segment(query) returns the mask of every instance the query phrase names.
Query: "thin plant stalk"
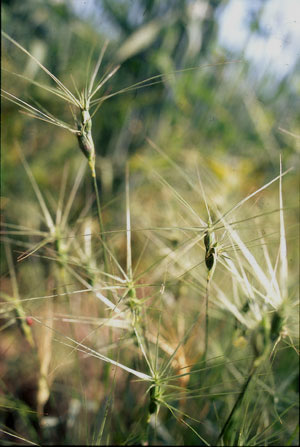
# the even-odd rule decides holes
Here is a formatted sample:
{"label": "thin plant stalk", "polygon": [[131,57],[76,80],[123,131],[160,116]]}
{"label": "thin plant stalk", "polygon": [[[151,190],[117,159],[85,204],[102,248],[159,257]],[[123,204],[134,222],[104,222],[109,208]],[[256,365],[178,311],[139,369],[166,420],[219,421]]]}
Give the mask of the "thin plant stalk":
{"label": "thin plant stalk", "polygon": [[97,210],[99,223],[100,231],[100,237],[103,243],[104,262],[105,272],[109,274],[108,267],[108,262],[106,250],[105,248],[106,240],[103,222],[101,208],[100,197],[97,184],[96,174],[92,176],[93,178],[93,184],[96,196]]}
{"label": "thin plant stalk", "polygon": [[206,287],[205,302],[205,344],[203,358],[204,362],[206,361],[208,349],[208,344],[209,324],[208,305],[209,301],[210,285],[210,272],[208,272],[207,277]]}
{"label": "thin plant stalk", "polygon": [[257,367],[255,366],[255,362],[254,362],[250,370],[250,372],[236,401],[224,425],[216,441],[216,445],[219,445],[219,443],[222,439],[226,433],[232,419],[236,411],[239,407],[242,400],[253,377]]}

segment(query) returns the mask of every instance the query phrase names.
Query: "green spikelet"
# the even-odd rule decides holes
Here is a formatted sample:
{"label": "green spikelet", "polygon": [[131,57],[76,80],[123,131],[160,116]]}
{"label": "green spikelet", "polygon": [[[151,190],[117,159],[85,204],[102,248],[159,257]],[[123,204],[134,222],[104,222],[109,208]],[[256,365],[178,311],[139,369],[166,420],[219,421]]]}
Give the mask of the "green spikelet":
{"label": "green spikelet", "polygon": [[90,115],[88,111],[83,109],[81,112],[81,122],[78,126],[78,130],[80,131],[77,135],[79,146],[85,157],[88,159],[90,168],[91,168],[92,176],[95,177],[95,149],[91,131],[92,127],[92,123]]}
{"label": "green spikelet", "polygon": [[215,254],[215,249],[213,246],[207,253],[206,251],[205,262],[206,266],[209,271],[212,269],[215,263],[215,258],[216,252]]}

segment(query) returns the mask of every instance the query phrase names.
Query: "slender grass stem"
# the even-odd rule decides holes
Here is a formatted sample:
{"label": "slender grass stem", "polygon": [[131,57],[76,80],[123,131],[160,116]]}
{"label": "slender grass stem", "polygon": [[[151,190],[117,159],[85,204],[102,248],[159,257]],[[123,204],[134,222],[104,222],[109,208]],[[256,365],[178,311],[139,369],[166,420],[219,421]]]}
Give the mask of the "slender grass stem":
{"label": "slender grass stem", "polygon": [[219,443],[222,439],[225,434],[236,411],[238,409],[241,402],[253,377],[256,370],[256,366],[255,366],[254,362],[251,368],[250,372],[236,401],[218,437],[215,445],[219,445]]}
{"label": "slender grass stem", "polygon": [[96,196],[97,209],[99,225],[100,229],[100,237],[103,243],[104,263],[105,268],[105,272],[108,273],[108,262],[105,244],[106,244],[106,239],[103,222],[101,208],[100,198],[97,183],[96,173],[94,176],[92,172],[93,184]]}
{"label": "slender grass stem", "polygon": [[203,358],[204,362],[206,362],[208,349],[208,343],[209,325],[208,305],[209,304],[210,284],[211,277],[210,276],[210,272],[208,272],[206,285],[205,304],[205,345]]}
{"label": "slender grass stem", "polygon": [[99,223],[100,231],[100,235],[101,239],[105,242],[105,238],[103,222],[101,208],[100,198],[98,189],[96,176],[94,174],[93,179],[93,184],[96,196],[97,210]]}
{"label": "slender grass stem", "polygon": [[[106,245],[106,239],[103,222],[102,216],[101,207],[100,197],[97,184],[97,180],[95,168],[94,163],[91,167],[91,172],[93,180],[93,184],[96,196],[97,209],[99,225],[100,229],[100,238],[102,242],[103,248],[104,266],[104,270],[108,275],[109,271],[107,254]],[[106,367],[106,377],[105,381],[107,386],[109,379],[109,374],[112,366],[108,363]],[[109,339],[110,345],[112,342],[113,335],[111,327],[109,328]],[[110,300],[112,296],[111,290],[108,290],[108,296]],[[110,280],[108,277],[108,283]],[[100,438],[101,439],[103,432]]]}

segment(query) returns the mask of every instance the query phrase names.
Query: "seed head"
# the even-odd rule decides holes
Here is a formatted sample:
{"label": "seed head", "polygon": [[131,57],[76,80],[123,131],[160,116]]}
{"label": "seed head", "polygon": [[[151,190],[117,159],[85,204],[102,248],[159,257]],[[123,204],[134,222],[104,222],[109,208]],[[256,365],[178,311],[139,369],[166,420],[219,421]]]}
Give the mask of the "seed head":
{"label": "seed head", "polygon": [[216,254],[215,249],[213,246],[209,251],[207,251],[205,258],[205,263],[208,270],[210,271],[213,267],[215,263]]}

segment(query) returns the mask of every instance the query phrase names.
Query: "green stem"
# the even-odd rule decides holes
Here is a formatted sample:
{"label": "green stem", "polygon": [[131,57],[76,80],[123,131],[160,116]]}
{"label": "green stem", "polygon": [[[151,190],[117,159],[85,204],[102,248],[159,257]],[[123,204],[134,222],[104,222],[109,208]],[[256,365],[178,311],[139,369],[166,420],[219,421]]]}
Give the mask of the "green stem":
{"label": "green stem", "polygon": [[[95,163],[93,162],[94,163],[90,164],[91,169],[91,173],[93,180],[93,184],[96,196],[97,209],[100,231],[100,238],[102,242],[103,246],[104,262],[104,269],[105,273],[109,273],[108,265],[108,261],[106,249],[106,237],[105,237],[103,221],[102,216],[100,198],[97,183],[95,167]],[[107,375],[105,381],[107,385],[109,382],[109,376],[111,368],[111,364],[107,364],[107,370],[106,368]],[[110,326],[109,331],[109,336],[110,344],[112,341],[112,329]],[[109,289],[108,292],[108,297],[111,298],[112,293]],[[109,277],[107,280],[108,280],[109,283]]]}
{"label": "green stem", "polygon": [[105,270],[107,274],[108,272],[108,262],[107,257],[105,243],[106,245],[106,238],[104,232],[104,227],[102,217],[101,207],[99,194],[96,177],[95,171],[92,171],[93,184],[96,196],[96,199],[98,216],[100,231],[100,237],[103,243],[104,259]]}
{"label": "green stem", "polygon": [[254,375],[256,368],[255,363],[253,363],[252,368],[251,366],[250,372],[246,381],[244,384],[242,389],[230,413],[228,417],[216,442],[216,446],[218,444],[226,433],[227,430],[232,419],[242,400],[245,394],[251,380]]}
{"label": "green stem", "polygon": [[205,298],[206,302],[205,317],[205,345],[203,358],[204,362],[206,361],[208,349],[208,339],[209,325],[208,306],[209,299],[210,283],[210,272],[208,272],[207,278],[206,289],[206,293]]}
{"label": "green stem", "polygon": [[93,176],[92,174],[93,179],[93,183],[96,196],[97,209],[99,222],[100,232],[101,233],[100,236],[102,240],[105,240],[104,229],[102,217],[100,200],[97,183],[96,177],[95,173]]}

